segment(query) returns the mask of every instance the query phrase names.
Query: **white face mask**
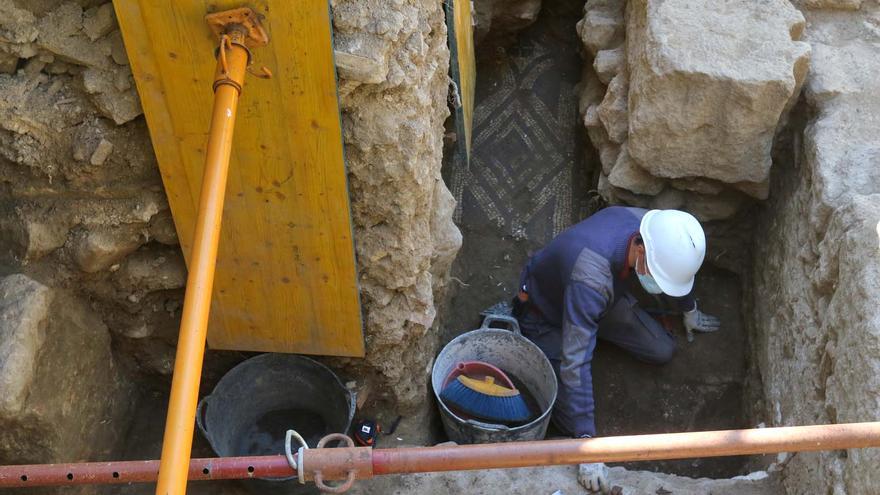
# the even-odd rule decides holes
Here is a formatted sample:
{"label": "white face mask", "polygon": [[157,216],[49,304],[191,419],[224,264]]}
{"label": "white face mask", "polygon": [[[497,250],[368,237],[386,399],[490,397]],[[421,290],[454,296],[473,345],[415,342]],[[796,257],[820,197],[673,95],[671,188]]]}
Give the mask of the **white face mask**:
{"label": "white face mask", "polygon": [[[650,294],[662,294],[663,292],[652,276],[648,274],[640,274],[636,267],[636,273],[638,277],[640,283],[646,292]],[[647,272],[647,263],[645,259],[645,266]],[[636,264],[638,267],[638,258]]]}

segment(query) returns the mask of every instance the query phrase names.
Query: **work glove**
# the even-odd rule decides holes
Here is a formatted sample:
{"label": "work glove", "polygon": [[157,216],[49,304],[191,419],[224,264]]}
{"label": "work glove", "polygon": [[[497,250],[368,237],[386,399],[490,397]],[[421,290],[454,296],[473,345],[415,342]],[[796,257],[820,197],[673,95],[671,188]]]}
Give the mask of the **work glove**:
{"label": "work glove", "polygon": [[601,493],[605,494],[610,493],[610,487],[608,481],[608,467],[603,463],[591,463],[587,464],[579,464],[578,482],[590,493]]}
{"label": "work glove", "polygon": [[696,307],[692,310],[684,313],[683,317],[683,321],[687,334],[688,343],[693,341],[693,332],[707,333],[719,330],[720,326],[720,319],[714,316],[701,312]]}

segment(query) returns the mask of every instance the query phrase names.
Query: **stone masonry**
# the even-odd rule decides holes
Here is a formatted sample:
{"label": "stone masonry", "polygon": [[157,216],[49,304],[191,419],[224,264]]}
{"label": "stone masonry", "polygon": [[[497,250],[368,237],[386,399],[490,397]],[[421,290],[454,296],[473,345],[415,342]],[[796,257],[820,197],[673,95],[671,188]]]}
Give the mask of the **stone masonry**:
{"label": "stone masonry", "polygon": [[584,46],[586,60],[580,108],[589,137],[598,151],[602,165],[598,190],[609,202],[621,202],[655,208],[682,208],[707,221],[732,217],[753,199],[767,199],[773,139],[798,95],[808,67],[810,45],[799,41],[804,27],[803,16],[787,1],[755,2],[739,0],[706,3],[671,0],[589,0],[577,28]]}
{"label": "stone masonry", "polygon": [[[807,122],[793,131],[793,136],[772,189],[771,198],[756,229],[753,277],[753,322],[756,334],[755,353],[763,381],[764,406],[761,412],[775,425],[880,421],[880,315],[876,302],[880,296],[880,230],[880,145],[876,139],[880,132],[880,61],[876,56],[880,41],[880,6],[872,2],[853,12],[849,2],[839,2],[843,12],[827,9],[829,2],[820,10],[806,9],[807,28],[805,38],[812,46],[812,66],[805,87]],[[797,454],[786,465],[783,481],[789,493],[874,494],[880,482],[876,467],[880,461],[877,449]]]}
{"label": "stone masonry", "polygon": [[[119,366],[134,377],[155,377],[167,382],[173,363],[186,271],[111,2],[103,1],[0,1],[0,274],[21,273],[49,290],[62,289],[87,302],[97,325],[107,325]],[[449,267],[462,239],[452,221],[453,199],[440,177],[449,57],[442,3],[425,0],[339,0],[332,2],[340,98],[367,350],[366,360],[334,360],[363,385],[387,392],[378,396],[397,409],[420,404],[426,368],[435,351],[432,329]]]}

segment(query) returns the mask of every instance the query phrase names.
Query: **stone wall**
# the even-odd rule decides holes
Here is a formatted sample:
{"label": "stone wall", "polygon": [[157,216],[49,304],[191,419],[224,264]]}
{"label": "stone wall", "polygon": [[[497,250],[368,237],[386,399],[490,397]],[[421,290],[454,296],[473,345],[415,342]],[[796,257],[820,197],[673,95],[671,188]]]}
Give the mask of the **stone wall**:
{"label": "stone wall", "polygon": [[[771,425],[789,425],[880,420],[880,262],[878,223],[880,219],[880,88],[880,59],[876,56],[880,40],[880,6],[865,2],[861,11],[839,12],[806,9],[807,28],[804,39],[812,45],[812,66],[805,87],[804,128],[794,130],[786,149],[782,149],[768,204],[763,208],[755,233],[751,299],[755,358],[763,379],[763,414]],[[783,473],[788,493],[874,494],[880,483],[880,453],[871,449],[797,454],[788,463]]]}
{"label": "stone wall", "polygon": [[442,3],[431,0],[386,1],[336,0],[333,4],[337,60],[341,52],[369,59],[370,70],[357,75],[340,66],[340,90],[346,161],[348,165],[361,293],[364,309],[367,350],[366,362],[346,360],[372,397],[390,400],[393,406],[411,408],[424,402],[428,365],[435,353],[435,338],[430,330],[436,318],[436,304],[454,257],[461,244],[461,235],[451,219],[455,201],[440,176],[444,121],[449,114],[446,103],[449,56]]}
{"label": "stone wall", "polygon": [[[172,369],[186,270],[111,3],[102,0],[24,2],[0,0],[0,274],[22,273],[48,287],[68,289],[89,301],[92,312],[109,328],[120,364],[137,373],[167,377]],[[351,373],[389,392],[385,398],[396,407],[416,405],[422,398],[426,368],[434,352],[430,329],[435,321],[437,299],[462,239],[452,221],[453,199],[440,178],[449,60],[442,3],[429,0],[373,1],[339,0],[332,3],[344,136],[367,346],[367,359],[341,361]]]}
{"label": "stone wall", "polygon": [[767,199],[773,138],[798,94],[808,67],[809,45],[798,41],[804,26],[803,16],[786,0],[763,2],[732,0],[705,3],[674,0],[588,0],[577,29],[583,43],[585,59],[580,108],[589,137],[599,153],[602,166],[598,188],[605,200],[655,208],[680,208],[690,211],[703,221],[731,218],[754,199]]}
{"label": "stone wall", "polygon": [[0,265],[4,272],[23,272],[49,287],[70,289],[89,299],[94,310],[113,332],[115,346],[130,356],[122,363],[138,370],[162,374],[170,374],[185,275],[185,268],[144,121],[111,4],[98,2],[16,2],[0,0],[0,127]]}

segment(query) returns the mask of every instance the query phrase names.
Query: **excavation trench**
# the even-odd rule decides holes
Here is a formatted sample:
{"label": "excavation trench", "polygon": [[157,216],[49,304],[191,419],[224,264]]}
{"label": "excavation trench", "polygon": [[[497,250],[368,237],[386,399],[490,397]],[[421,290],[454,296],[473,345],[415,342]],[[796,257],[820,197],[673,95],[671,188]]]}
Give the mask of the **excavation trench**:
{"label": "excavation trench", "polygon": [[[594,191],[598,160],[577,114],[577,88],[583,62],[578,50],[578,39],[572,27],[580,15],[579,1],[547,2],[537,22],[519,34],[513,42],[487,42],[477,47],[478,72],[472,160],[467,164],[447,146],[443,175],[459,205],[454,216],[465,240],[453,267],[451,299],[441,314],[440,345],[480,325],[479,312],[510,295],[527,256],[570,225],[590,214],[603,204]],[[741,276],[709,263],[702,271],[695,292],[702,309],[723,319],[723,331],[699,336],[689,344],[680,325],[676,326],[678,350],[672,362],[660,367],[640,363],[612,345],[600,342],[593,363],[598,432],[603,436],[670,432],[748,428],[754,426],[746,399],[750,347],[742,316]],[[127,441],[123,459],[155,458],[160,450],[168,384],[158,379],[143,395]],[[756,457],[720,457],[714,458],[626,463],[627,469],[655,471],[693,477],[725,478],[746,474],[767,464]],[[404,419],[401,430],[390,437],[380,436],[380,447],[436,443],[446,440],[432,403],[425,403],[421,411]],[[207,352],[202,394],[208,393],[225,371],[250,353]],[[192,483],[191,493],[246,493],[239,482]],[[388,427],[398,413],[368,403],[366,415],[380,419]],[[375,479],[367,490],[392,490],[400,479]],[[213,456],[205,440],[197,434],[193,457]],[[126,487],[124,493],[150,493],[150,486]],[[120,488],[106,486],[107,493],[122,493]],[[551,427],[548,437],[561,435]]]}
{"label": "excavation trench", "polygon": [[[583,0],[545,0],[537,21],[511,38],[477,44],[477,86],[471,161],[461,161],[450,138],[442,147],[447,90],[443,12],[437,2],[364,10],[356,0],[336,1],[333,32],[339,51],[364,43],[384,49],[378,74],[340,73],[339,92],[367,348],[366,359],[322,359],[365,398],[357,418],[374,418],[394,433],[380,435],[379,447],[430,445],[446,440],[430,395],[428,369],[441,345],[480,324],[478,312],[513,295],[521,268],[531,254],[569,226],[603,207],[600,156],[588,136],[579,102],[585,61],[575,24],[583,17]],[[0,330],[31,331],[20,347],[43,373],[17,384],[23,399],[0,411],[0,453],[4,463],[159,458],[185,277],[183,258],[119,34],[108,2],[41,4],[11,22],[22,27],[19,39],[3,42],[0,63],[0,270],[2,290]],[[875,45],[880,39],[863,15],[879,8],[865,2],[860,12],[802,11],[810,22],[805,36],[813,51],[805,94],[774,133],[769,200],[755,200],[729,220],[704,222],[710,246],[694,290],[701,309],[722,319],[722,329],[687,342],[680,324],[674,330],[679,349],[667,366],[646,365],[600,340],[593,362],[597,428],[601,436],[852,422],[877,420],[880,393],[877,234],[880,157]],[[614,472],[618,484],[665,494],[671,480],[644,471],[726,480],[755,471],[782,469],[787,493],[868,493],[879,484],[876,450],[757,456],[628,463]],[[360,493],[579,492],[575,467],[385,477],[360,485]],[[208,395],[223,375],[253,353],[207,351],[200,395]],[[684,493],[781,493],[779,485],[764,485],[752,491],[677,478]],[[249,493],[240,482],[192,483],[188,493],[234,495]],[[91,487],[84,493],[149,494],[153,485]],[[214,456],[205,439],[195,434],[193,457]],[[460,240],[451,216],[464,236],[448,282],[445,276]],[[369,30],[391,18],[397,25],[380,35]],[[32,376],[26,367],[17,367],[7,376]],[[78,435],[80,430],[96,432],[86,445]],[[53,336],[43,348],[37,335]]]}
{"label": "excavation trench", "polygon": [[[465,239],[452,271],[457,285],[445,321],[444,340],[479,326],[479,312],[513,294],[520,271],[529,255],[570,225],[590,214],[602,205],[591,186],[598,166],[598,156],[585,136],[580,118],[575,112],[582,61],[578,51],[579,40],[572,27],[581,15],[581,2],[545,2],[537,22],[519,34],[512,43],[485,43],[477,46],[477,83],[473,155],[470,164],[450,159],[443,172],[458,201],[457,220]],[[723,331],[698,336],[694,342],[687,343],[680,323],[676,327],[677,352],[672,362],[662,367],[641,363],[613,345],[599,341],[592,364],[598,433],[603,436],[666,432],[746,428],[754,426],[746,399],[750,347],[742,315],[741,276],[708,263],[698,278],[695,293],[701,309],[722,319]],[[760,465],[760,461],[749,457],[714,458],[630,463],[626,467],[697,477],[723,478],[746,474]],[[560,434],[551,427],[550,436]]]}

